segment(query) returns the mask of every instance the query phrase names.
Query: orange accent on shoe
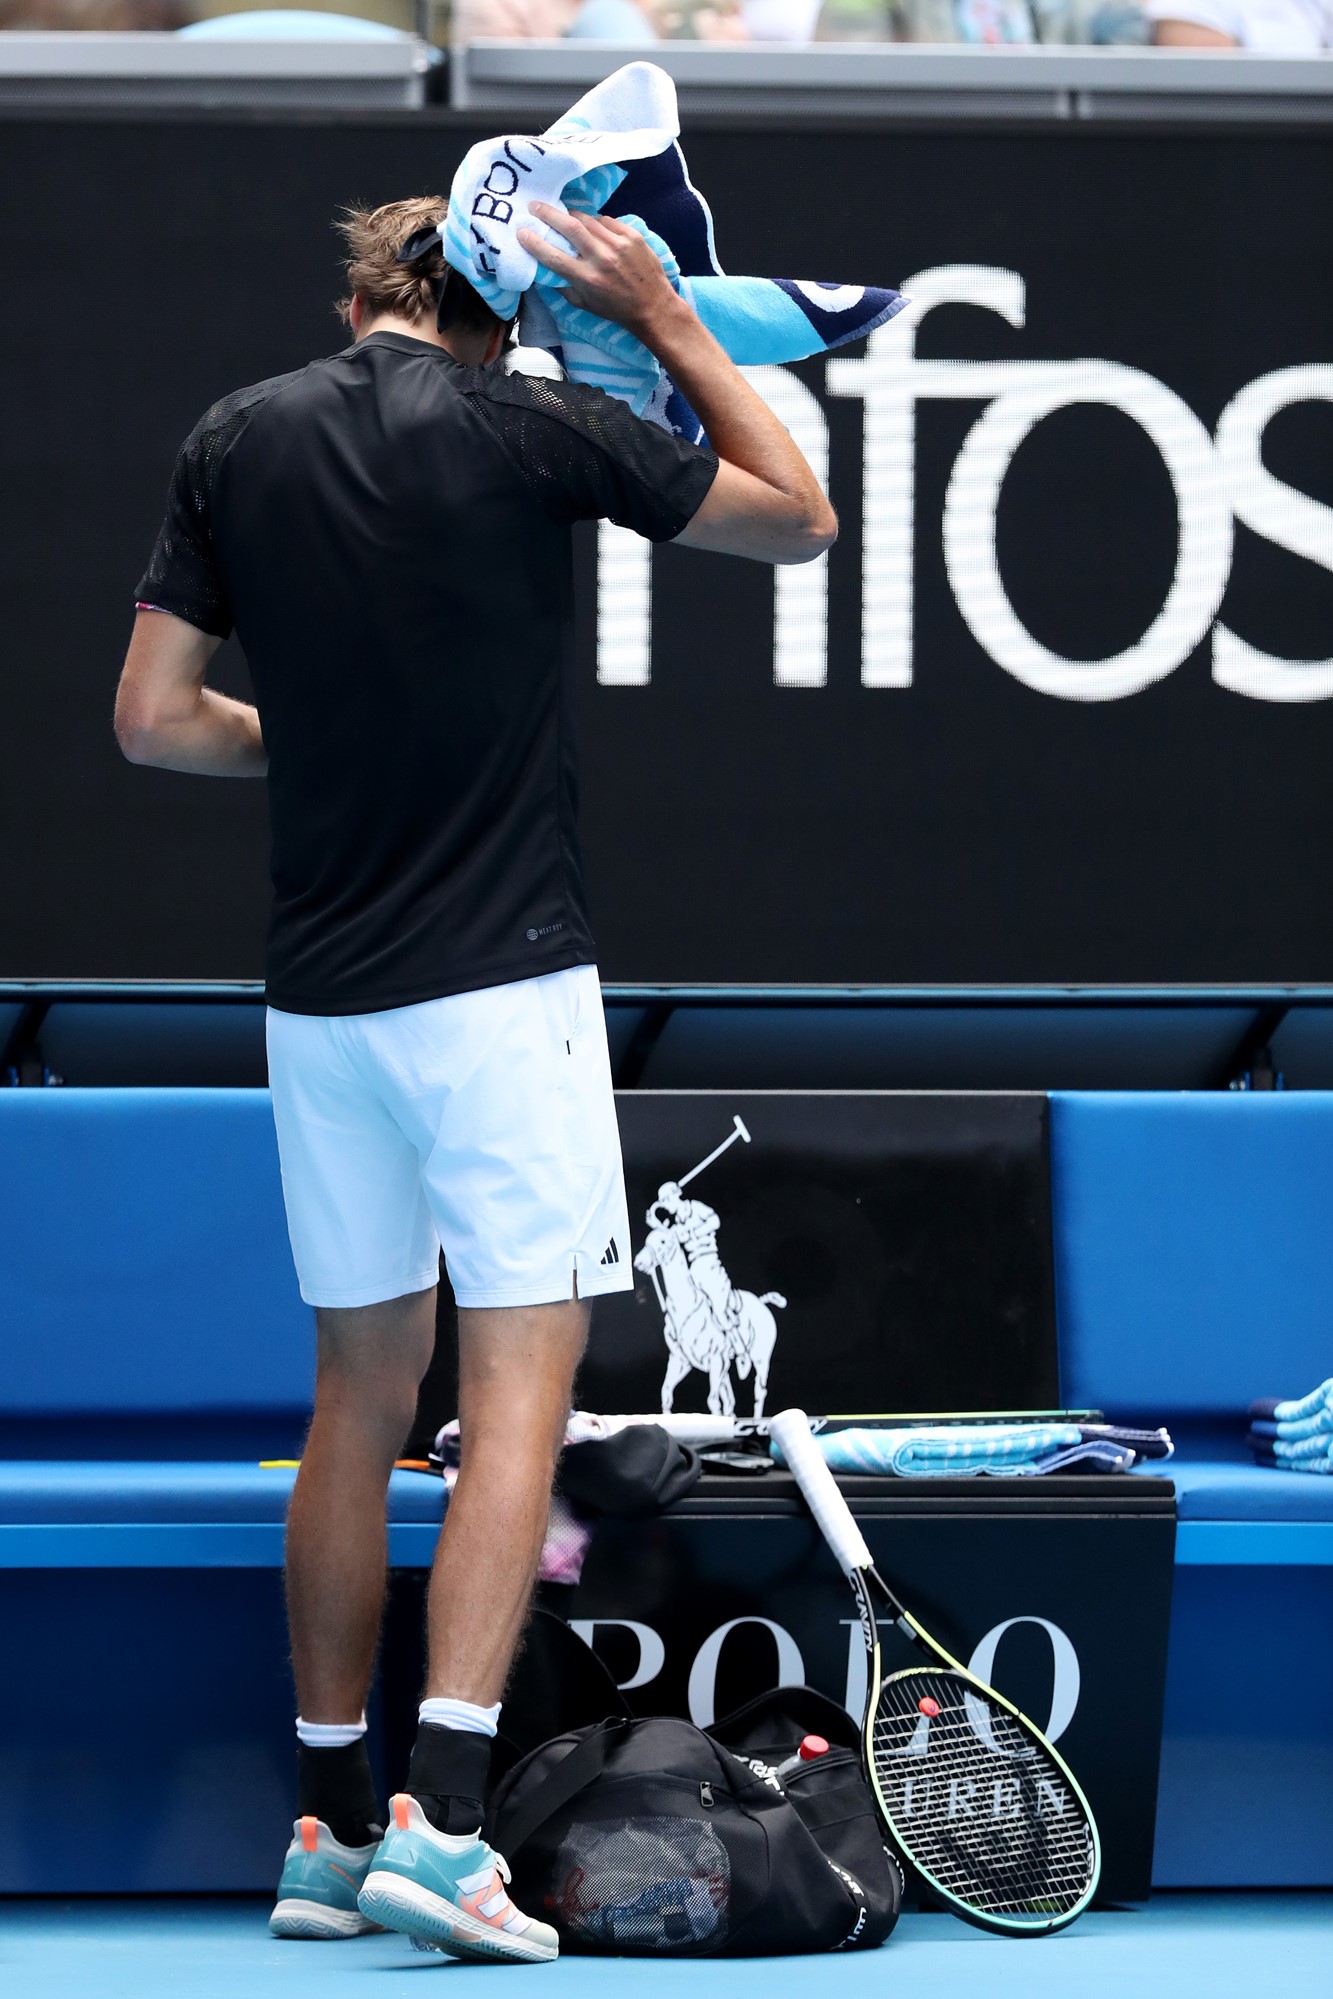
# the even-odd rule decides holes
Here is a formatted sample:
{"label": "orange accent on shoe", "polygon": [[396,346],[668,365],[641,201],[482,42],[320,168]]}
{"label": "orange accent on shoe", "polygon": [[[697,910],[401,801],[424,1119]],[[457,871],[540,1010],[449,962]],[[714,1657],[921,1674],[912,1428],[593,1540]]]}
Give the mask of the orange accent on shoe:
{"label": "orange accent on shoe", "polygon": [[302,1846],[305,1853],[313,1853],[317,1850],[319,1822],[315,1816],[302,1816],[300,1822]]}
{"label": "orange accent on shoe", "polygon": [[392,1809],[396,1828],[401,1831],[408,1831],[410,1826],[409,1811],[410,1798],[404,1794],[397,1794],[392,1800]]}
{"label": "orange accent on shoe", "polygon": [[[471,1894],[460,1894],[458,1901],[459,1907],[477,1920],[495,1929],[502,1929],[506,1921],[516,1913],[506,1893],[502,1878],[497,1869],[486,1886]],[[501,1908],[492,1915],[485,1914],[482,1905],[491,1901],[498,1894],[504,1898]]]}

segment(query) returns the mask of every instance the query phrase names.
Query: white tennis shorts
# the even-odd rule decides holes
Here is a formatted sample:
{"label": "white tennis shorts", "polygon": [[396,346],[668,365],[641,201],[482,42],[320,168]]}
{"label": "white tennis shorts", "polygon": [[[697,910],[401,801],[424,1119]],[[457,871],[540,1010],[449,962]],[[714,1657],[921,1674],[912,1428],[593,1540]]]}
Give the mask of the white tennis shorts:
{"label": "white tennis shorts", "polygon": [[367,1015],[333,1017],[267,1012],[269,1072],[289,1230],[302,1297],[313,1306],[356,1308],[435,1285],[441,1246],[457,1301],[469,1309],[555,1302],[589,1296],[632,1289],[628,1219],[604,1017],[596,967],[583,967]]}

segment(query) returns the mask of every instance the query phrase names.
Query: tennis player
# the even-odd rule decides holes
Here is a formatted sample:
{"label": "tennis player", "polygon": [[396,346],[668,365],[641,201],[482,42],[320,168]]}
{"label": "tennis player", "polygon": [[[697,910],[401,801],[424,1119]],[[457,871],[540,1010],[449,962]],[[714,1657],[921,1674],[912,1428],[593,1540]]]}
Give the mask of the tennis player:
{"label": "tennis player", "polygon": [[[299,1817],[271,1923],[276,1935],[337,1939],[384,1923],[463,1957],[540,1962],[557,1954],[555,1933],[512,1907],[503,1862],[479,1836],[490,1753],[507,1676],[529,1604],[591,1299],[631,1286],[629,1231],[604,1022],[575,824],[571,524],[606,517],[648,538],[787,564],[816,558],[837,533],[833,513],[794,443],[675,291],[640,235],[623,223],[541,211],[567,247],[526,239],[578,303],[631,329],[664,364],[704,423],[712,450],[681,441],[593,389],[505,372],[509,329],[443,260],[435,228],[447,204],[427,197],[345,216],[351,347],[215,403],[181,449],[118,691],[115,733],[131,761],[205,775],[268,776],[274,901],[266,956],[269,1069],[289,1227],[302,1296],[317,1312],[316,1404],[287,1524],[287,1594],[297,1699]],[[429,1668],[406,1794],[393,1799],[387,1834],[366,1751],[364,1714],[384,1599],[386,1490],[433,1347],[440,1247],[458,1303],[462,1466],[438,1545],[429,1597]],[[210,656],[234,629],[246,653],[257,705],[227,698],[205,684]]]}

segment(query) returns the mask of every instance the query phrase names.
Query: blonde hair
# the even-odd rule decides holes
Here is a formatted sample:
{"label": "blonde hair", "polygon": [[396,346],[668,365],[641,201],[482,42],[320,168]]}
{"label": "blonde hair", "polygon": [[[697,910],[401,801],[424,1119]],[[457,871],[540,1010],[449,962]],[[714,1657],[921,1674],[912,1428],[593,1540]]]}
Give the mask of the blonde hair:
{"label": "blonde hair", "polygon": [[[398,262],[398,252],[414,233],[443,221],[449,208],[445,196],[425,195],[386,204],[372,210],[349,205],[335,221],[346,248],[346,278],[351,294],[359,296],[369,317],[392,315],[412,322],[428,315],[434,320],[447,273],[448,303],[440,319],[441,326],[460,325],[484,334],[503,324],[466,280],[455,272],[448,272],[439,240],[410,263]],[[337,310],[344,321],[350,320],[351,295],[338,302]]]}
{"label": "blonde hair", "polygon": [[[348,284],[374,319],[389,311],[399,320],[420,320],[426,313],[434,318],[444,270],[444,251],[439,243],[412,264],[398,263],[398,253],[413,233],[445,219],[450,206],[442,194],[419,194],[407,202],[386,202],[383,208],[345,208],[335,225],[348,249]],[[338,314],[347,321],[352,315],[352,297],[338,299]]]}

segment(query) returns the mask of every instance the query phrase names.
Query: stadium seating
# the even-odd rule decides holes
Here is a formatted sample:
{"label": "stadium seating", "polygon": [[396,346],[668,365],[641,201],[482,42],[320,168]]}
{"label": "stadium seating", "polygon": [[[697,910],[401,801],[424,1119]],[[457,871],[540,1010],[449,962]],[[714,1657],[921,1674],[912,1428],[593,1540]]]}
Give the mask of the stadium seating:
{"label": "stadium seating", "polygon": [[[7,1332],[0,1404],[0,1567],[7,1611],[0,1632],[8,1699],[0,1728],[0,1784],[17,1805],[0,1825],[0,1880],[7,1889],[251,1888],[266,1881],[286,1790],[291,1725],[278,1574],[289,1473],[258,1461],[295,1454],[311,1390],[311,1327],[291,1272],[267,1093],[244,1089],[0,1090],[0,1319]],[[1052,1098],[1052,1196],[1065,1401],[1170,1423],[1179,1436],[1177,1561],[1155,1879],[1168,1886],[1308,1884],[1333,1881],[1333,1716],[1326,1696],[1289,1703],[1274,1690],[1273,1666],[1286,1658],[1326,1661],[1333,1643],[1333,1481],[1257,1469],[1244,1460],[1242,1414],[1253,1395],[1299,1394],[1330,1371],[1333,1240],[1325,1207],[1333,1166],[1333,1094],[1055,1094]],[[55,1740],[89,1807],[75,1877],[51,1878],[15,1830],[61,1778]],[[405,1567],[428,1561],[443,1498],[435,1483],[400,1473],[392,1495],[391,1556]],[[128,1800],[159,1780],[176,1788],[152,1850],[119,1837]],[[204,1838],[194,1810],[213,1773],[242,1767],[246,1776]],[[69,1714],[88,1705],[94,1687],[118,1726],[91,1751]],[[197,1726],[224,1685],[225,1729]],[[184,1733],[193,1745],[186,1765],[168,1753]]]}

